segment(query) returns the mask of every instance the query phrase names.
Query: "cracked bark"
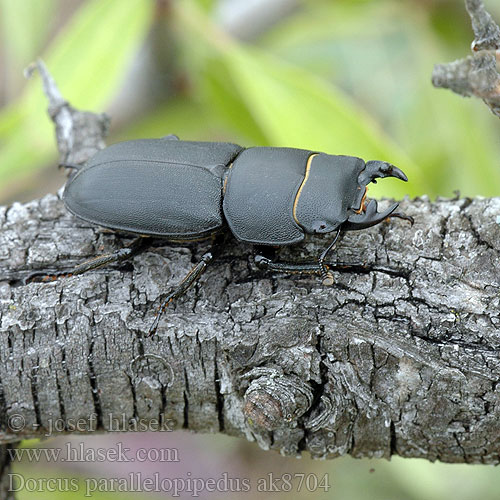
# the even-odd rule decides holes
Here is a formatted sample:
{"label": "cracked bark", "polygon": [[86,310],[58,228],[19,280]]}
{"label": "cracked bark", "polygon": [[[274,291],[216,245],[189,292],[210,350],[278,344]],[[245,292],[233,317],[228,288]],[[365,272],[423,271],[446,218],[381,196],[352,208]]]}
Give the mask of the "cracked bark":
{"label": "cracked bark", "polygon": [[[259,441],[260,446],[293,455],[308,450],[313,457],[330,458],[346,454],[358,457],[419,457],[441,461],[498,464],[500,455],[499,403],[500,256],[500,199],[403,200],[401,208],[416,221],[412,228],[400,220],[344,235],[335,256],[340,262],[363,263],[355,273],[336,272],[334,287],[323,288],[316,277],[275,275],[259,272],[251,262],[251,247],[230,240],[221,258],[206,271],[201,283],[167,309],[155,337],[146,337],[161,295],[167,292],[169,283],[177,282],[207,248],[206,242],[186,247],[167,245],[152,247],[126,264],[48,283],[23,283],[29,273],[66,270],[94,255],[116,249],[129,241],[70,216],[57,195],[0,208],[0,442],[7,446],[24,438],[45,435],[56,421],[65,425],[61,432],[72,432],[76,422],[87,422],[83,430],[107,430],[118,419],[134,428],[140,423],[163,421],[167,426],[201,432],[220,432]],[[78,111],[63,100],[40,62],[63,162],[82,161],[102,146],[108,118]],[[283,249],[282,258],[301,260],[317,254],[325,243],[315,237],[300,247]]]}

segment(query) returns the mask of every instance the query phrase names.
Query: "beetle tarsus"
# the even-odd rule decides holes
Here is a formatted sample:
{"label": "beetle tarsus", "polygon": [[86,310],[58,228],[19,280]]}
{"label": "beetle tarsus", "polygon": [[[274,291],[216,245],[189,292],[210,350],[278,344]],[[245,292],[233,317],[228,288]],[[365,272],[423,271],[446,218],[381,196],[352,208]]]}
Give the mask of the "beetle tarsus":
{"label": "beetle tarsus", "polygon": [[111,253],[98,256],[88,260],[76,266],[69,272],[61,272],[50,274],[34,273],[24,280],[26,283],[39,282],[46,282],[55,281],[61,278],[67,278],[75,275],[79,275],[91,270],[99,268],[112,263],[122,262],[137,254],[149,245],[149,238],[145,237],[138,237],[126,246]]}
{"label": "beetle tarsus", "polygon": [[339,227],[334,238],[327,248],[322,252],[318,260],[318,266],[319,266],[322,283],[325,286],[332,286],[334,281],[332,273],[328,269],[324,262],[328,253],[334,248],[337,242],[340,235],[340,227]]}
{"label": "beetle tarsus", "polygon": [[152,325],[147,335],[149,338],[155,334],[159,324],[160,319],[165,310],[170,303],[181,296],[199,279],[213,259],[213,254],[209,251],[202,256],[200,262],[193,267],[183,279],[171,292],[165,299],[163,299],[159,307]]}
{"label": "beetle tarsus", "polygon": [[[267,271],[271,271],[290,274],[317,274],[321,275],[322,280],[322,284],[326,286],[332,286],[334,282],[332,270],[342,273],[350,272],[361,273],[367,273],[371,270],[366,264],[354,264],[339,262],[324,262],[325,271],[325,275],[322,277],[320,268],[317,262],[301,263],[278,261],[274,261],[260,254],[253,257],[258,268]],[[324,278],[327,282],[323,282]]]}
{"label": "beetle tarsus", "polygon": [[322,285],[325,286],[332,286],[334,282],[333,274],[328,270],[327,269],[326,273],[322,274]]}
{"label": "beetle tarsus", "polygon": [[126,246],[108,254],[104,254],[88,260],[77,266],[73,270],[74,275],[82,274],[88,271],[100,268],[111,263],[115,263],[122,262],[131,258],[147,247],[150,243],[150,238],[146,237],[138,237]]}
{"label": "beetle tarsus", "polygon": [[331,250],[335,247],[340,235],[340,228],[338,228],[334,238],[325,250],[320,255],[316,264],[310,263],[272,262],[272,260],[262,255],[257,255],[254,259],[257,266],[262,269],[271,270],[282,272],[295,273],[310,273],[319,274],[321,279],[322,285],[327,286],[332,286],[334,282],[334,278],[329,266],[325,262],[326,257]]}
{"label": "beetle tarsus", "polygon": [[289,273],[320,274],[320,268],[317,262],[311,263],[299,263],[278,261],[274,261],[260,254],[254,257],[254,261],[259,269],[278,272]]}

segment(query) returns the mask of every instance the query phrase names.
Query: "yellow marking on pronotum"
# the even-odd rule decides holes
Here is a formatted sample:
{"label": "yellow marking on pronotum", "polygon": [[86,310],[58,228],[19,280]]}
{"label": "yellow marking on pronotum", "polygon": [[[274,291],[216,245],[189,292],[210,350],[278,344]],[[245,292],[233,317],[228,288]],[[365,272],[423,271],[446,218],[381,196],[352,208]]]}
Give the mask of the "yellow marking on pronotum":
{"label": "yellow marking on pronotum", "polygon": [[302,191],[306,183],[309,176],[311,166],[313,158],[319,154],[317,153],[310,155],[307,161],[305,173],[304,178],[299,188],[293,204],[293,217],[295,221],[298,225],[301,225],[297,218],[296,213],[297,205]]}

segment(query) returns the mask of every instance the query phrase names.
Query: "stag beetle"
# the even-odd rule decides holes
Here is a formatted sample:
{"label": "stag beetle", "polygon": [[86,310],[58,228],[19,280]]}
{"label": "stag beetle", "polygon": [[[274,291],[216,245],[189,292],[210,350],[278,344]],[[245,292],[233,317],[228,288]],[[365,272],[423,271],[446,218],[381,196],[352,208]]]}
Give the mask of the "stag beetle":
{"label": "stag beetle", "polygon": [[[65,186],[63,199],[68,210],[81,219],[114,230],[138,235],[127,247],[80,264],[70,274],[79,274],[112,262],[122,261],[139,252],[155,237],[174,242],[184,242],[203,239],[228,230],[240,241],[266,247],[276,247],[301,243],[307,234],[333,234],[333,239],[314,263],[277,262],[262,255],[255,256],[257,267],[283,272],[309,272],[320,274],[323,285],[332,285],[333,278],[325,259],[339,237],[340,231],[359,230],[378,224],[390,216],[412,220],[403,214],[396,212],[397,202],[379,214],[376,200],[366,201],[366,185],[380,177],[395,177],[407,182],[407,176],[398,168],[384,161],[364,161],[357,157],[326,154],[310,150],[276,147],[254,147],[246,149],[233,143],[180,141],[177,136],[172,135],[159,139],[143,139],[117,143],[98,152],[83,166],[69,164],[65,166],[76,170]],[[150,332],[155,333],[161,313],[170,302],[184,293],[201,275],[215,256],[212,250],[203,255],[200,260],[162,302]]]}

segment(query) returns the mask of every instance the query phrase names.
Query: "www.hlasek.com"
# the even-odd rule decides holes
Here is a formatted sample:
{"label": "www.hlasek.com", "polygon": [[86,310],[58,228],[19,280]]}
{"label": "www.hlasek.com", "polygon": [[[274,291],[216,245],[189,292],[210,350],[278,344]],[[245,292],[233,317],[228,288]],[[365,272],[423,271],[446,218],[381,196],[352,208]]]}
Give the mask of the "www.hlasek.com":
{"label": "www.hlasek.com", "polygon": [[100,462],[180,462],[179,453],[178,448],[144,448],[132,449],[124,446],[120,441],[114,447],[100,447],[86,446],[84,442],[75,443],[67,441],[63,447],[51,447],[19,448],[9,449],[8,452],[12,461],[17,462],[21,461],[34,462],[44,461],[49,462],[85,462],[89,463]]}
{"label": "www.hlasek.com", "polygon": [[195,477],[189,472],[183,478],[165,478],[156,473],[146,476],[139,472],[135,472],[121,478],[89,478],[82,480],[75,478],[26,478],[22,474],[14,473],[9,473],[9,488],[11,492],[25,491],[32,492],[68,492],[85,491],[85,497],[91,497],[95,494],[112,492],[127,493],[135,492],[140,493],[168,493],[174,497],[178,497],[182,494],[188,494],[192,497],[197,497],[204,492],[249,492],[253,491],[270,493],[283,492],[312,492],[320,490],[326,492],[330,489],[329,477],[327,473],[321,476],[311,473],[285,473],[278,475],[270,473],[263,477],[252,480],[251,478],[231,477],[226,471],[216,478],[205,478]]}

